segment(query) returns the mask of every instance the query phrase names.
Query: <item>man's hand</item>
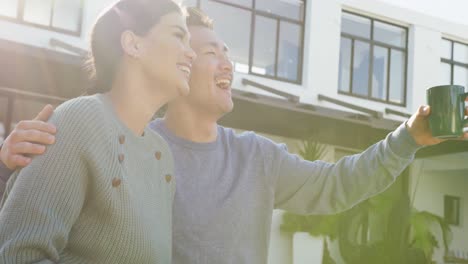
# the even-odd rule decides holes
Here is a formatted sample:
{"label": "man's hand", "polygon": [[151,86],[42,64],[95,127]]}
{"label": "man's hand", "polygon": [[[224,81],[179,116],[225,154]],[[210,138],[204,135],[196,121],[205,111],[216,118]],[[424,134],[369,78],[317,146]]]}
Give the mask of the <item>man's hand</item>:
{"label": "man's hand", "polygon": [[55,109],[50,105],[46,105],[36,117],[32,120],[24,121],[20,121],[5,140],[0,152],[0,159],[9,169],[13,170],[19,167],[27,166],[31,161],[30,155],[35,155],[44,153],[46,146],[54,143],[55,139],[56,127],[51,124],[46,123]]}
{"label": "man's hand", "polygon": [[[417,112],[411,116],[407,123],[408,130],[416,142],[417,144],[425,146],[437,144],[444,141],[446,140],[433,137],[429,126],[429,121],[428,121],[430,113],[430,106],[420,106]],[[463,138],[466,139],[468,138],[468,133],[464,133]],[[468,117],[468,106],[465,110],[465,113]]]}

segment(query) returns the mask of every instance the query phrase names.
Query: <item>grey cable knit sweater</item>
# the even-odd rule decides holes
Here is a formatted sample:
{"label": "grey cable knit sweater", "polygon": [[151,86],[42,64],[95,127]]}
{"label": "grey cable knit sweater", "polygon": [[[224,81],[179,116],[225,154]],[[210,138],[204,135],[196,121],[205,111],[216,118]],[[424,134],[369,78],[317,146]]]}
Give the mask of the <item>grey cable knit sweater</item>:
{"label": "grey cable knit sweater", "polygon": [[137,136],[121,123],[114,113],[110,104],[104,95],[95,95],[71,100],[58,107],[50,121],[58,127],[56,143],[48,148],[45,154],[34,158],[32,164],[14,174],[8,183],[5,197],[0,214],[0,263],[123,263],[171,263],[171,240],[172,205],[175,189],[173,174],[173,158],[166,143],[159,135],[147,128],[143,136]]}

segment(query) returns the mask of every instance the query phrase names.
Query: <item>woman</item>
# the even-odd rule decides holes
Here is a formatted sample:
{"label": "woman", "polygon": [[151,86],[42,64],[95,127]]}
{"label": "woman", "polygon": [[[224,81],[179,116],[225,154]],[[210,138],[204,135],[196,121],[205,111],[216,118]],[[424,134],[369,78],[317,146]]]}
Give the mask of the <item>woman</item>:
{"label": "woman", "polygon": [[79,97],[59,106],[50,120],[57,126],[56,143],[48,148],[44,155],[36,157],[28,167],[16,173],[14,183],[9,182],[9,191],[0,214],[0,263],[171,263],[171,210],[175,184],[173,177],[173,160],[167,145],[160,136],[145,127],[155,112],[172,98],[189,93],[188,81],[192,59],[196,56],[189,46],[189,38],[185,18],[179,6],[170,0],[122,0],[103,13],[95,24],[92,35],[91,48],[96,81],[95,95]]}

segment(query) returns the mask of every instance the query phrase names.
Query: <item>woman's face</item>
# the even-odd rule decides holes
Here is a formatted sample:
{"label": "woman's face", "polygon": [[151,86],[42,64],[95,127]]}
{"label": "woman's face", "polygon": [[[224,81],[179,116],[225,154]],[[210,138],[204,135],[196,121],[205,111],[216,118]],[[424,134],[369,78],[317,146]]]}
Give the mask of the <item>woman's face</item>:
{"label": "woman's face", "polygon": [[185,16],[177,12],[173,12],[161,17],[159,23],[153,26],[148,33],[139,40],[139,51],[138,57],[139,63],[146,77],[148,77],[150,82],[159,89],[163,89],[167,93],[169,97],[175,97],[188,94],[190,89],[188,84],[191,70],[192,62],[196,55],[190,46],[190,37],[185,20]]}

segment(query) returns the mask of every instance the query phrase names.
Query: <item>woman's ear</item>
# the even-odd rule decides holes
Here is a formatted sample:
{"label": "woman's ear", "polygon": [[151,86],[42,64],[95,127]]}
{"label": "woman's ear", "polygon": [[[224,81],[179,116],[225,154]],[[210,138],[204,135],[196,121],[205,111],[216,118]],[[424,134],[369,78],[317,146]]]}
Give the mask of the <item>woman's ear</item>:
{"label": "woman's ear", "polygon": [[121,40],[120,38],[122,48],[125,54],[135,59],[139,59],[140,49],[140,43],[139,45],[140,38],[131,31],[129,30],[125,30],[121,35]]}

